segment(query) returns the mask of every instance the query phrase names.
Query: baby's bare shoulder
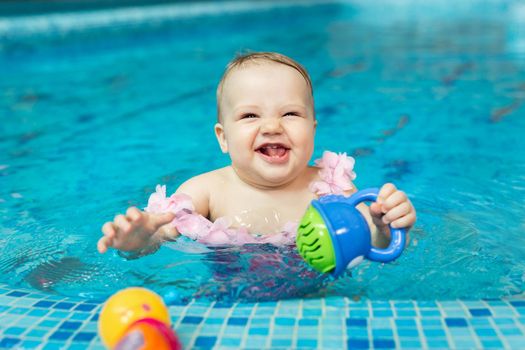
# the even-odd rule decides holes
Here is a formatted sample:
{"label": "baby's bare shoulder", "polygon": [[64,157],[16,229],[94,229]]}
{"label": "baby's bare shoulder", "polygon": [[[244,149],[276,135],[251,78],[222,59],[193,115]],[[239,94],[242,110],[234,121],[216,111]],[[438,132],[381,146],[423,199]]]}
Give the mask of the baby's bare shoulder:
{"label": "baby's bare shoulder", "polygon": [[222,180],[227,172],[226,167],[201,174],[193,177],[187,180],[181,185],[179,187],[176,192],[185,194],[190,196],[197,212],[206,217],[209,215],[210,199],[214,190],[220,183],[224,183],[224,180]]}
{"label": "baby's bare shoulder", "polygon": [[179,188],[176,192],[189,193],[197,191],[201,192],[203,191],[207,191],[211,188],[219,183],[223,182],[227,173],[227,167],[225,167],[197,175],[185,181]]}

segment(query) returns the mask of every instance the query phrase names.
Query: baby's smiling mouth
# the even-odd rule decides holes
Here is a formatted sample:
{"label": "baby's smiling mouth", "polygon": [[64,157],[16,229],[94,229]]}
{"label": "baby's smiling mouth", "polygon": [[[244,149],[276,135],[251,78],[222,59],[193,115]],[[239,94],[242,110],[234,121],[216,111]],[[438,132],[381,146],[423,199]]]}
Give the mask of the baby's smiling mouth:
{"label": "baby's smiling mouth", "polygon": [[278,158],[285,156],[290,149],[290,148],[282,144],[278,143],[266,143],[257,148],[256,151],[257,152],[269,157],[273,157]]}

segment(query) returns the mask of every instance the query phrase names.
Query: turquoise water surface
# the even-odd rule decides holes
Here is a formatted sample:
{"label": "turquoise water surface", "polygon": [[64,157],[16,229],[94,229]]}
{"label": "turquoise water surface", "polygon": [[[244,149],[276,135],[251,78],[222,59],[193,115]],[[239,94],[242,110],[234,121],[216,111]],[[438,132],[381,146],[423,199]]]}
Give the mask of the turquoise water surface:
{"label": "turquoise water surface", "polygon": [[[346,296],[356,299],[462,299],[497,298],[522,294],[525,282],[525,137],[525,5],[517,1],[468,1],[450,8],[441,1],[402,3],[354,1],[291,5],[259,2],[257,10],[238,2],[207,6],[147,7],[138,12],[122,10],[0,20],[0,250],[0,282],[69,296],[104,297],[128,285],[144,285],[176,300],[194,297],[234,301],[273,300],[294,297]],[[407,192],[419,212],[409,248],[396,263],[385,265],[365,263],[337,281],[315,274],[304,265],[291,248],[264,246],[212,249],[186,240],[167,245],[155,254],[136,260],[126,261],[113,252],[101,256],[95,251],[101,224],[131,205],[144,206],[157,183],[167,184],[169,193],[190,176],[228,164],[228,158],[221,154],[212,132],[216,118],[214,91],[225,65],[236,53],[246,49],[283,52],[303,63],[313,77],[318,121],[315,158],[325,150],[345,152],[356,157],[357,187],[364,188],[392,182]]]}

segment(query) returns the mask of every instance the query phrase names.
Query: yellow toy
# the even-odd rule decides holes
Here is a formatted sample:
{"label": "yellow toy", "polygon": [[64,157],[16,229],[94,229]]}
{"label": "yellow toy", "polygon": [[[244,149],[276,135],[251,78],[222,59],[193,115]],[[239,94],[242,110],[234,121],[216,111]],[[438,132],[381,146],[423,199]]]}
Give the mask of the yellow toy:
{"label": "yellow toy", "polygon": [[[161,297],[155,293],[147,289],[138,287],[132,287],[120,291],[109,298],[106,302],[100,314],[99,319],[98,328],[101,339],[106,346],[111,349],[115,348],[123,338],[129,338],[130,334],[142,341],[133,349],[153,349],[158,347],[154,345],[160,342],[168,344],[166,349],[180,349],[181,347],[174,333],[170,328],[171,322],[168,310]],[[154,327],[157,331],[150,331]]]}

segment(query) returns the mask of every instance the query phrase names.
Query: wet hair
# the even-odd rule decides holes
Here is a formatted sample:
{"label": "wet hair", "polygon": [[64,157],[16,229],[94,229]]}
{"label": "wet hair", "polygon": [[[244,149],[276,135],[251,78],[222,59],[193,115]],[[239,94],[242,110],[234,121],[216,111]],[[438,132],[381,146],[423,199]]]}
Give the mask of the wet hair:
{"label": "wet hair", "polygon": [[310,76],[304,67],[299,63],[293,59],[279,53],[271,52],[248,52],[250,53],[240,54],[227,65],[225,70],[218,85],[216,94],[217,98],[217,120],[221,122],[221,113],[220,106],[222,98],[224,82],[232,71],[246,66],[250,64],[256,64],[262,62],[270,62],[286,65],[298,71],[304,78],[313,97],[313,88]]}

